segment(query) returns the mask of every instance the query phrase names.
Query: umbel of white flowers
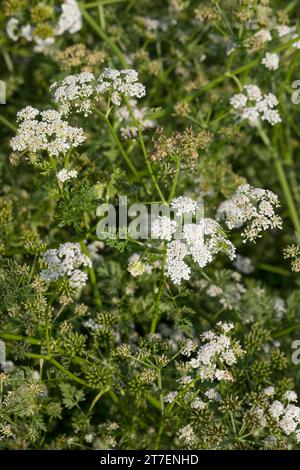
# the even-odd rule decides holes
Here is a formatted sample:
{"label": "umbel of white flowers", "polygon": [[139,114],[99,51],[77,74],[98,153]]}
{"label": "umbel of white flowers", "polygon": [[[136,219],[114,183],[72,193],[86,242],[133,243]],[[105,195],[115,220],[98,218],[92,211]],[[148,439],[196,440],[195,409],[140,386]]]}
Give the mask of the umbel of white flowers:
{"label": "umbel of white flowers", "polygon": [[47,268],[41,271],[41,278],[49,282],[57,280],[61,278],[68,280],[71,287],[77,288],[85,285],[88,278],[87,274],[81,268],[91,267],[92,263],[89,257],[82,253],[78,244],[68,242],[63,244],[62,244],[56,249],[50,249],[43,253],[42,257],[47,266]]}
{"label": "umbel of white flowers", "polygon": [[72,110],[76,112],[83,112],[85,116],[91,113],[94,106],[101,95],[105,95],[110,98],[111,102],[115,105],[119,106],[122,102],[122,97],[133,98],[142,98],[146,93],[144,85],[138,82],[138,72],[132,69],[115,70],[110,68],[105,68],[102,74],[96,78],[93,73],[84,72],[73,75],[68,75],[64,80],[53,83],[50,88],[54,100],[57,104],[62,114],[68,115]]}
{"label": "umbel of white flowers", "polygon": [[72,147],[76,147],[85,141],[86,138],[82,129],[70,126],[62,117],[58,111],[51,109],[41,112],[35,108],[28,106],[17,113],[17,120],[19,124],[17,131],[16,136],[11,139],[10,144],[13,150],[20,152],[26,151],[32,153],[37,153],[43,151],[49,152],[52,156],[57,156],[60,154],[64,154]]}
{"label": "umbel of white flowers", "polygon": [[[175,221],[165,216],[160,216],[152,223],[152,233],[155,238],[167,241],[166,266],[166,273],[175,284],[180,284],[182,280],[188,280],[190,277],[191,269],[185,259],[190,256],[195,263],[202,268],[212,261],[215,255],[219,252],[225,252],[232,260],[234,257],[235,249],[232,243],[227,239],[218,222],[210,218],[203,218],[197,223],[190,223],[183,226],[182,233],[180,239],[175,239],[176,227]],[[180,197],[172,200],[171,207],[175,212],[178,217],[188,213],[195,214],[197,209],[197,203],[188,197]]]}
{"label": "umbel of white flowers", "polygon": [[[190,257],[202,269],[211,262],[218,253],[223,252],[233,260],[235,256],[235,247],[227,237],[218,221],[224,220],[229,230],[245,226],[242,233],[243,241],[254,241],[261,236],[263,231],[282,227],[282,220],[274,211],[279,205],[278,197],[271,191],[252,187],[247,184],[239,187],[231,199],[223,202],[219,207],[216,215],[217,220],[203,217],[200,221],[183,225],[181,236],[177,237],[177,223],[167,216],[160,216],[152,223],[152,235],[157,239],[165,241],[166,245],[166,274],[174,283],[179,285],[182,281],[190,279],[191,269],[187,262]],[[186,213],[195,214],[197,209],[197,203],[188,197],[180,197],[172,200],[171,205],[177,216],[182,216]]]}
{"label": "umbel of white flowers", "polygon": [[230,230],[245,226],[242,235],[244,243],[247,241],[254,241],[262,236],[263,231],[282,228],[282,219],[275,213],[275,209],[280,206],[278,197],[272,191],[252,187],[248,184],[239,187],[231,199],[222,202],[217,211],[217,219],[226,221],[224,222]]}
{"label": "umbel of white flowers", "polygon": [[281,118],[277,109],[278,101],[275,95],[271,93],[263,95],[259,87],[255,85],[246,85],[244,88],[244,93],[239,93],[232,96],[230,100],[230,103],[242,120],[247,120],[252,125],[257,125],[260,120],[269,122],[273,126],[276,124],[281,122]]}

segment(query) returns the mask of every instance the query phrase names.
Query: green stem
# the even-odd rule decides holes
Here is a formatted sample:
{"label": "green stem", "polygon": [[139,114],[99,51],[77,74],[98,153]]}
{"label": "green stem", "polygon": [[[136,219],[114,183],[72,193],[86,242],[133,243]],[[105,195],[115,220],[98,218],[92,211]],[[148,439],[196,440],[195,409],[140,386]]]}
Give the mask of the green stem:
{"label": "green stem", "polygon": [[139,180],[139,176],[137,171],[123,147],[121,141],[120,141],[118,136],[107,115],[106,115],[100,111],[96,108],[96,111],[98,115],[102,117],[107,125],[112,137],[120,152],[129,169],[130,169],[134,176],[138,178]]}
{"label": "green stem", "polygon": [[154,314],[151,325],[151,333],[155,333],[156,328],[159,316],[159,306],[161,297],[163,290],[165,278],[165,274],[166,256],[166,250],[165,252],[162,261],[162,272],[160,285],[159,289],[154,306]]}
{"label": "green stem", "polygon": [[163,432],[164,426],[164,397],[163,393],[162,380],[161,369],[158,369],[158,384],[159,396],[160,404],[161,418],[159,428],[157,435],[155,446],[156,449],[158,449],[161,436]]}
{"label": "green stem", "polygon": [[64,164],[64,168],[66,168],[67,169],[69,162],[73,149],[73,147],[70,147],[70,148],[67,153],[65,159]]}
{"label": "green stem", "polygon": [[162,201],[166,204],[167,202],[161,190],[156,177],[153,171],[148,155],[145,145],[140,125],[136,118],[132,109],[127,99],[125,98],[126,105],[133,121],[134,123],[137,128],[142,151],[146,165],[153,183]]}
{"label": "green stem", "polygon": [[180,161],[179,157],[176,161],[176,168],[174,177],[170,193],[168,198],[168,202],[169,204],[172,200],[175,194],[176,189],[179,175],[180,171]]}
{"label": "green stem", "polygon": [[[47,352],[50,357],[51,354],[50,341],[49,324],[49,309],[47,308],[45,316],[45,326],[46,342]],[[51,308],[50,306],[49,308]]]}
{"label": "green stem", "polygon": [[3,332],[0,331],[0,337],[7,340],[16,341],[22,341],[29,344],[37,345],[41,345],[42,343],[42,341],[35,338],[29,337],[24,337],[20,335]]}
{"label": "green stem", "polygon": [[90,414],[95,406],[97,402],[98,402],[102,395],[103,395],[108,392],[108,388],[107,388],[103,390],[102,390],[96,395],[91,404],[88,411],[88,414]]}
{"label": "green stem", "polygon": [[15,132],[17,131],[17,127],[14,125],[3,116],[0,113],[0,122],[1,122],[6,126]]}
{"label": "green stem", "polygon": [[89,388],[93,388],[91,386],[86,383],[83,379],[81,379],[68,370],[64,367],[57,361],[53,358],[48,358],[48,362],[49,361],[60,370],[68,376],[73,380],[80,384],[85,386]]}

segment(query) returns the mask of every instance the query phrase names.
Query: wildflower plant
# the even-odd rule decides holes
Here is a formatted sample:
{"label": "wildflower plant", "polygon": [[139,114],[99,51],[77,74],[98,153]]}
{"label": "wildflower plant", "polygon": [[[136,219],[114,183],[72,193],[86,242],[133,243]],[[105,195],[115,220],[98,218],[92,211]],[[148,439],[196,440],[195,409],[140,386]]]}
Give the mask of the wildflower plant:
{"label": "wildflower plant", "polygon": [[[45,1],[4,0],[0,14],[1,82],[5,83],[6,99],[0,110],[0,449],[264,449],[300,449],[299,367],[293,359],[300,326],[299,293],[300,249],[299,180],[297,172],[298,139],[298,108],[291,98],[298,71],[300,38],[298,2],[162,0],[86,2],[79,0]],[[99,226],[110,219],[109,208],[114,209],[107,237],[100,238]]]}

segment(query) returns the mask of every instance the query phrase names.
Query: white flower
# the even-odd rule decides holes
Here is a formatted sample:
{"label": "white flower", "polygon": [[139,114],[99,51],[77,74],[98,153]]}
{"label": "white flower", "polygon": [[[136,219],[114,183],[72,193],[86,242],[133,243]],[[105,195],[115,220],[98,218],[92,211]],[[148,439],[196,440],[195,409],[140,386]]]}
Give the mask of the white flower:
{"label": "white flower", "polygon": [[194,431],[192,426],[189,424],[179,429],[178,433],[177,433],[180,440],[184,441],[188,446],[191,446],[195,444],[196,442],[196,435]]}
{"label": "white flower", "polygon": [[34,153],[45,151],[54,156],[61,154],[65,154],[71,147],[76,147],[85,141],[86,138],[82,129],[70,126],[66,121],[62,120],[61,114],[54,110],[49,110],[41,112],[29,106],[21,110],[17,115],[17,120],[19,123],[16,136],[11,139],[10,144],[13,150],[21,152],[26,151]]}
{"label": "white flower", "polygon": [[141,260],[136,260],[138,261],[133,261],[129,263],[128,268],[127,268],[129,273],[134,277],[140,276],[140,275],[144,274],[145,270],[145,268]]}
{"label": "white flower", "polygon": [[170,404],[174,401],[178,394],[178,392],[176,391],[172,391],[174,392],[170,392],[164,397],[164,401],[167,403],[171,403]]}
{"label": "white flower", "polygon": [[269,408],[269,412],[273,418],[277,420],[283,413],[284,411],[284,405],[279,401],[277,400],[273,402]]}
{"label": "white flower", "polygon": [[[187,256],[191,256],[192,260],[202,268],[212,261],[214,256],[220,252],[223,252],[233,259],[235,255],[235,248],[231,242],[227,239],[219,224],[215,220],[208,218],[202,218],[196,223],[185,223],[182,230],[177,230],[176,223],[166,216],[160,216],[152,225],[152,234],[156,237],[167,241],[166,266],[166,273],[174,283],[180,284],[182,280],[189,280],[191,270],[185,259]],[[199,205],[190,198],[182,196],[171,201],[171,206],[176,212],[176,216],[180,217],[184,214],[194,215]]]}
{"label": "white flower", "polygon": [[42,254],[42,258],[47,265],[46,269],[42,270],[41,275],[42,279],[49,281],[55,281],[61,278],[66,278],[72,287],[81,287],[85,285],[88,278],[87,274],[81,271],[82,268],[87,267],[91,267],[92,265],[90,258],[82,253],[78,244],[67,242],[68,243],[61,244],[58,249],[50,249]]}
{"label": "white flower", "polygon": [[[275,194],[268,190],[252,187],[248,184],[239,187],[234,195],[231,199],[231,203],[223,208],[222,212],[218,214],[224,219],[226,224],[230,229],[237,226],[247,225],[242,234],[244,241],[255,241],[256,238],[261,237],[261,232],[270,229],[281,228],[282,224],[281,218],[276,215],[274,209],[280,205],[278,198]],[[237,206],[237,210],[232,209],[233,205]],[[230,207],[228,211],[226,211],[226,207]]]}
{"label": "white flower", "polygon": [[224,332],[218,334],[211,330],[203,333],[201,337],[203,343],[198,350],[196,357],[191,359],[189,363],[192,368],[196,369],[202,381],[210,381],[219,380],[232,381],[233,377],[228,368],[237,362],[237,359],[243,354],[243,350],[239,347],[238,343],[233,344],[228,334],[233,329],[234,325],[230,323],[225,323],[219,322],[218,327]]}
{"label": "white flower", "polygon": [[290,34],[294,32],[295,28],[287,26],[288,25],[277,25],[276,27],[278,34],[279,37],[283,37]]}
{"label": "white flower", "polygon": [[208,288],[206,292],[210,297],[215,297],[219,296],[223,294],[223,289],[213,284],[211,284]]}
{"label": "white flower", "polygon": [[172,236],[176,230],[176,222],[165,216],[159,216],[153,223],[151,227],[151,234],[152,238],[154,238],[171,241]]}
{"label": "white flower", "polygon": [[194,201],[188,197],[182,196],[179,197],[174,199],[173,199],[170,205],[172,209],[175,209],[177,215],[179,216],[185,214],[192,213],[190,214],[195,214],[196,210],[198,206],[197,202]]}
{"label": "white flower", "polygon": [[59,105],[61,113],[67,115],[70,113],[71,109],[77,112],[83,112],[85,116],[91,113],[94,102],[95,90],[95,78],[93,74],[88,72],[83,72],[78,74],[68,76],[63,80],[59,82],[54,82],[50,87],[50,91],[52,92],[54,101]]}
{"label": "white flower", "polygon": [[194,352],[197,347],[197,343],[193,340],[191,339],[187,339],[185,342],[181,351],[182,355],[189,357],[191,356],[192,352]]}
{"label": "white flower", "polygon": [[236,111],[237,110],[242,109],[246,106],[248,98],[247,97],[247,96],[241,93],[237,94],[231,97],[230,102],[230,103]]}
{"label": "white flower", "polygon": [[213,387],[205,392],[205,396],[210,400],[208,401],[221,401],[221,396]]}
{"label": "white flower", "polygon": [[266,388],[263,391],[263,393],[267,396],[273,396],[275,393],[275,388],[272,386],[270,386]]}
{"label": "white flower", "polygon": [[118,106],[122,103],[122,96],[131,97],[142,98],[146,93],[144,85],[138,82],[138,72],[132,69],[124,69],[119,71],[109,68],[105,68],[103,72],[100,76],[98,80],[98,85],[96,88],[96,92],[99,94],[109,93],[111,95],[111,99],[112,103]]}
{"label": "white flower", "polygon": [[[270,415],[274,418],[278,425],[283,431],[287,436],[293,432],[299,433],[300,429],[299,430],[300,418],[300,408],[294,405],[289,403],[288,405],[284,406],[284,404],[277,400],[270,405],[269,410]],[[295,398],[293,394],[292,398]]]}
{"label": "white flower", "polygon": [[298,398],[296,392],[295,392],[292,390],[288,390],[284,393],[283,398],[285,399],[289,402],[297,402]]}
{"label": "white flower", "polygon": [[251,125],[257,125],[259,121],[259,114],[256,108],[254,107],[248,107],[250,108],[245,108],[242,114],[241,113],[241,118],[244,120],[248,120]]}
{"label": "white flower", "polygon": [[265,29],[261,29],[254,35],[257,37],[263,42],[269,42],[273,39],[272,38],[270,31]]}
{"label": "white flower", "polygon": [[246,85],[244,88],[248,99],[241,99],[241,96],[245,97],[245,94],[237,94],[231,97],[230,102],[233,107],[238,113],[242,120],[248,120],[251,125],[255,126],[259,124],[259,120],[268,121],[272,126],[282,121],[278,111],[274,108],[279,104],[276,96],[271,93],[263,95],[259,87],[255,85]]}
{"label": "white flower", "polygon": [[244,87],[247,93],[249,99],[252,101],[258,102],[259,101],[262,99],[262,93],[260,89],[257,85],[245,85],[245,87]]}
{"label": "white flower", "polygon": [[59,171],[56,176],[59,182],[63,183],[64,182],[70,180],[68,179],[76,178],[78,174],[79,173],[75,170],[71,170],[63,169]]}
{"label": "white flower", "polygon": [[206,408],[207,408],[207,404],[201,400],[202,399],[196,398],[191,404],[192,409],[194,409],[198,411],[202,410]]}
{"label": "white flower", "polygon": [[275,53],[269,53],[267,52],[265,56],[262,60],[262,64],[265,65],[266,68],[270,70],[277,70],[279,66],[279,55]]}
{"label": "white flower", "polygon": [[79,8],[77,4],[76,0],[64,0],[62,7],[62,12],[59,18],[59,20],[55,30],[56,35],[59,36],[67,32],[73,34],[79,31],[82,27],[82,16]]}
{"label": "white flower", "polygon": [[217,326],[218,326],[222,329],[224,333],[228,333],[230,331],[234,329],[234,324],[232,323],[223,322],[219,321],[217,324]]}
{"label": "white flower", "polygon": [[182,280],[188,280],[191,272],[190,268],[184,260],[184,258],[188,253],[186,245],[179,240],[174,240],[169,243],[167,247],[166,266],[166,272],[167,274],[175,284],[180,284]]}

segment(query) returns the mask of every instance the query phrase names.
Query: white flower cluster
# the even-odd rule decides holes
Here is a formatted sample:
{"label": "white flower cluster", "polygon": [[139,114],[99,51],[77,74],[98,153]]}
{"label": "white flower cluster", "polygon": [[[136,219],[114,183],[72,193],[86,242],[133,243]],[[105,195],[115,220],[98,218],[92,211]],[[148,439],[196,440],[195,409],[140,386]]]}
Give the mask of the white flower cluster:
{"label": "white flower cluster", "polygon": [[261,40],[261,41],[265,43],[266,42],[270,42],[272,40],[272,36],[269,30],[265,29],[261,29],[255,33],[255,36]]}
{"label": "white flower cluster", "polygon": [[[180,284],[182,280],[189,280],[191,269],[184,259],[188,256],[191,256],[193,260],[202,268],[212,261],[214,256],[219,252],[224,252],[233,260],[235,249],[231,242],[225,237],[220,226],[215,220],[208,218],[201,218],[199,222],[184,224],[182,229],[177,234],[177,223],[166,216],[160,216],[152,223],[151,232],[152,236],[158,239],[167,241],[166,270],[167,274],[175,284]],[[197,210],[197,203],[191,199],[186,197],[181,197],[174,199],[171,203],[171,207],[175,210],[176,218],[189,213],[194,215]]]}
{"label": "white flower cluster", "polygon": [[164,398],[164,401],[171,404],[175,399],[177,397],[178,393],[177,391],[171,391],[173,392],[169,392]]}
{"label": "white flower cluster", "polygon": [[179,440],[181,440],[188,446],[194,446],[197,441],[196,435],[193,429],[192,425],[189,424],[179,429],[178,433],[177,433]]}
{"label": "white flower cluster", "polygon": [[[126,123],[126,126],[122,126],[120,129],[121,134],[124,139],[129,139],[136,138],[138,134],[138,130],[134,123],[134,122],[127,107],[122,105],[119,110],[118,114],[119,120],[120,118],[121,123]],[[148,119],[146,116],[147,108],[137,108],[137,101],[134,99],[129,100],[129,104],[131,107],[134,117],[139,124],[142,131],[144,131],[147,129],[155,128],[157,126],[157,122],[153,120]]]}
{"label": "white flower cluster", "polygon": [[19,125],[16,136],[11,139],[10,144],[13,150],[21,152],[26,151],[34,153],[42,151],[46,151],[55,156],[66,153],[71,147],[76,147],[85,141],[86,138],[82,129],[70,126],[67,122],[63,120],[61,114],[54,110],[40,111],[30,106],[29,105],[16,114]]}
{"label": "white flower cluster", "polygon": [[74,34],[82,28],[82,16],[78,6],[76,0],[64,0],[61,6],[61,13],[55,26],[53,36],[45,39],[40,38],[35,35],[34,27],[32,25],[28,24],[21,26],[19,20],[13,17],[9,20],[6,26],[6,31],[9,38],[15,42],[22,38],[26,39],[29,42],[34,41],[35,45],[33,49],[37,52],[45,52],[49,46],[51,46],[55,41],[55,36],[60,36],[67,32]]}
{"label": "white flower cluster", "polygon": [[74,34],[79,31],[82,27],[82,16],[79,8],[77,4],[76,0],[65,0],[61,6],[62,12],[55,30],[55,34],[58,36],[62,35],[66,32],[69,32],[70,34]]}
{"label": "white flower cluster", "polygon": [[265,427],[269,426],[268,422],[270,418],[287,435],[294,433],[298,444],[300,441],[300,408],[294,404],[298,399],[296,392],[292,390],[287,390],[283,395],[282,400],[274,400],[273,398],[276,392],[274,387],[270,386],[263,390],[263,392],[266,398],[264,407],[257,407],[255,411],[258,417],[260,417],[261,425]]}
{"label": "white flower cluster", "polygon": [[258,125],[260,119],[268,122],[273,126],[276,124],[282,122],[278,110],[274,108],[278,105],[278,101],[275,95],[271,93],[263,95],[259,87],[255,85],[246,85],[244,88],[246,93],[239,93],[232,96],[230,100],[230,104],[243,120],[248,120],[251,125]]}
{"label": "white flower cluster", "polygon": [[61,244],[58,249],[50,249],[42,254],[43,259],[47,265],[47,269],[42,270],[41,275],[42,279],[49,281],[55,281],[60,278],[64,278],[68,280],[71,286],[75,288],[84,286],[88,278],[87,274],[80,269],[86,267],[91,267],[92,265],[90,258],[82,253],[78,244],[67,242],[68,243]]}
{"label": "white flower cluster", "polygon": [[237,341],[232,341],[229,335],[230,331],[234,328],[234,324],[220,322],[216,325],[220,328],[220,333],[217,333],[211,330],[204,333],[201,337],[204,344],[199,347],[196,358],[192,358],[189,362],[189,364],[192,368],[196,369],[202,381],[208,381],[221,380],[232,381],[233,379],[232,375],[228,368],[236,363],[238,358],[243,355],[244,352]]}
{"label": "white flower cluster", "polygon": [[109,68],[105,68],[103,72],[99,78],[99,83],[96,89],[97,92],[101,94],[106,93],[111,93],[111,100],[113,104],[118,105],[122,104],[122,96],[130,97],[142,98],[146,93],[144,85],[138,82],[138,72],[133,69],[124,69],[119,71]]}
{"label": "white flower cluster", "polygon": [[58,181],[62,183],[64,183],[64,182],[77,177],[78,173],[76,170],[71,170],[63,169],[59,171],[56,176]]}
{"label": "white flower cluster", "polygon": [[231,199],[220,205],[217,212],[217,218],[224,219],[226,224],[229,229],[237,228],[247,224],[242,233],[244,241],[254,241],[261,236],[262,231],[278,228],[282,228],[282,219],[276,214],[274,209],[280,206],[279,201],[277,196],[271,191],[253,187],[248,184],[246,184],[239,187]]}
{"label": "white flower cluster", "polygon": [[[116,105],[120,105],[122,101],[122,96],[140,98],[145,95],[145,86],[138,82],[138,74],[134,69],[114,70],[107,67],[97,79],[92,73],[86,72],[67,76],[64,80],[53,83],[50,88],[54,100],[59,106],[61,113],[66,115],[70,113],[71,109],[77,112],[83,112],[85,116],[91,113],[92,109],[101,94],[108,93],[111,98],[112,103]],[[142,118],[139,114],[136,118]],[[150,126],[150,120],[147,125]]]}
{"label": "white flower cluster", "polygon": [[59,82],[54,82],[50,87],[50,92],[52,92],[54,100],[59,106],[60,112],[65,115],[68,115],[72,108],[76,112],[83,112],[85,116],[91,113],[94,101],[95,87],[95,77],[92,73],[86,72],[72,75],[68,75],[65,79]]}
{"label": "white flower cluster", "polygon": [[279,55],[275,53],[269,53],[267,52],[265,56],[262,60],[262,63],[267,69],[272,70],[277,70],[279,66]]}

